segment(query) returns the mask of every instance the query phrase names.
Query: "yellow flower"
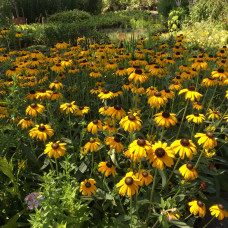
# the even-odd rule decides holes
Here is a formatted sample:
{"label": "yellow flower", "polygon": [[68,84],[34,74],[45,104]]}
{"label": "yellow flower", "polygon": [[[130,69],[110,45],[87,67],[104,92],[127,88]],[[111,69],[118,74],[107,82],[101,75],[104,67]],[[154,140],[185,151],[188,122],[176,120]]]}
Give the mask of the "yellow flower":
{"label": "yellow flower", "polygon": [[126,113],[123,108],[119,105],[114,105],[114,106],[109,108],[106,113],[106,114],[112,118],[117,118],[115,119],[119,120],[125,116],[126,114]]}
{"label": "yellow flower", "polygon": [[55,88],[54,87],[58,90],[61,90],[59,89],[63,88],[63,84],[60,82],[56,80],[52,82],[49,87],[51,89]]}
{"label": "yellow flower", "polygon": [[158,141],[158,142],[153,145],[152,144],[152,149],[148,154],[147,158],[146,158],[151,164],[153,161],[152,167],[156,167],[162,170],[164,169],[164,164],[169,167],[170,167],[174,164],[173,159],[174,157],[175,159],[175,153],[172,148],[167,146],[167,143],[163,143],[160,141]]}
{"label": "yellow flower", "polygon": [[56,48],[61,49],[67,49],[70,45],[64,42],[61,41],[59,42],[55,45]]}
{"label": "yellow flower", "polygon": [[185,164],[180,167],[179,170],[180,173],[184,178],[186,180],[192,179],[193,180],[198,177],[198,175],[195,169],[192,164],[188,163],[189,164]]}
{"label": "yellow flower", "polygon": [[212,149],[217,146],[217,142],[212,133],[207,132],[206,134],[202,133],[196,133],[195,137],[198,138],[199,138],[198,143],[199,145],[203,144],[203,148],[206,149]]}
{"label": "yellow flower", "polygon": [[198,111],[202,109],[203,109],[203,108],[202,104],[198,102],[194,102],[193,105],[193,109],[197,109]]}
{"label": "yellow flower", "polygon": [[85,106],[81,106],[77,108],[75,112],[75,115],[82,116],[85,114],[89,114],[88,113],[90,110],[90,108]]}
{"label": "yellow flower", "polygon": [[185,93],[185,100],[190,99],[191,101],[195,101],[195,99],[199,100],[203,95],[195,91],[195,87],[191,86],[189,87],[187,88],[189,89],[182,89],[179,93],[178,95],[180,95],[184,93]]}
{"label": "yellow flower", "polygon": [[37,113],[42,114],[45,108],[44,106],[37,103],[32,103],[31,105],[27,107],[26,111],[26,115],[27,114],[31,116],[36,117],[37,115]]}
{"label": "yellow flower", "polygon": [[228,212],[227,212],[222,204],[217,204],[212,206],[208,209],[210,210],[212,216],[215,216],[218,220],[222,220],[226,217],[228,217]]}
{"label": "yellow flower", "polygon": [[192,140],[189,140],[185,138],[182,138],[184,139],[174,141],[171,145],[171,146],[175,152],[176,155],[179,151],[179,155],[183,161],[184,157],[185,159],[185,154],[191,161],[194,153],[195,156],[197,153],[197,148],[195,144],[194,144]]}
{"label": "yellow flower", "polygon": [[148,101],[149,105],[153,108],[155,108],[159,109],[160,107],[166,105],[164,104],[168,102],[168,100],[164,95],[163,96],[161,92],[155,92],[153,96],[149,97]]}
{"label": "yellow flower", "polygon": [[100,162],[98,165],[99,169],[98,167],[98,171],[105,175],[107,178],[110,174],[111,175],[114,177],[116,175],[116,171],[114,166],[112,162]]}
{"label": "yellow flower", "polygon": [[74,113],[78,107],[76,106],[78,105],[74,105],[75,101],[74,101],[70,103],[65,103],[61,105],[60,104],[60,109],[61,113],[64,111],[67,113],[65,114]]}
{"label": "yellow flower", "polygon": [[49,125],[39,124],[41,125],[36,125],[34,128],[29,131],[29,136],[33,137],[31,138],[37,138],[35,139],[39,140],[37,139],[42,140],[45,142],[47,139],[47,134],[50,138],[51,137],[54,135],[54,131]]}
{"label": "yellow flower", "polygon": [[24,36],[24,34],[20,32],[17,32],[15,35],[16,38],[20,38]]}
{"label": "yellow flower", "polygon": [[48,155],[51,159],[52,155],[55,159],[61,157],[59,156],[64,156],[66,149],[65,147],[66,143],[60,143],[60,141],[55,142],[57,143],[49,142],[46,146],[46,147],[44,151],[44,154],[48,154]]}
{"label": "yellow flower", "polygon": [[113,97],[113,93],[112,92],[108,90],[105,90],[101,92],[98,94],[98,97],[101,99],[112,99]]}
{"label": "yellow flower", "polygon": [[91,132],[93,134],[97,134],[98,130],[98,129],[103,130],[102,122],[99,120],[94,120],[88,124],[87,128],[88,132]]}
{"label": "yellow flower", "polygon": [[37,90],[36,97],[36,99],[40,99],[41,97],[42,100],[46,99],[50,99],[52,94],[52,91],[48,90],[42,88],[42,89]]}
{"label": "yellow flower", "polygon": [[141,127],[141,122],[142,122],[140,118],[138,117],[136,113],[129,115],[121,119],[120,124],[119,122],[120,126],[125,130],[123,131],[127,131],[131,132],[136,130],[139,131]]}
{"label": "yellow flower", "polygon": [[212,73],[211,74],[213,78],[218,78],[220,80],[227,79],[228,77],[228,72],[225,72],[225,70],[221,68],[220,68],[216,71],[212,71]]}
{"label": "yellow flower", "polygon": [[201,83],[201,86],[210,87],[211,86],[215,86],[216,85],[218,81],[216,80],[217,79],[211,76],[207,78],[204,78]]}
{"label": "yellow flower", "polygon": [[103,145],[102,144],[98,138],[90,138],[90,141],[85,144],[84,149],[84,155],[88,153],[88,151],[93,152],[97,152],[99,150],[99,146]]}
{"label": "yellow flower", "polygon": [[140,170],[139,180],[140,180],[142,185],[146,184],[144,185],[148,186],[151,182],[152,184],[153,178],[153,177],[149,172],[144,170]]}
{"label": "yellow flower", "polygon": [[157,124],[159,126],[165,127],[168,128],[170,127],[170,124],[174,126],[175,126],[177,122],[177,118],[174,116],[177,114],[171,113],[167,112],[169,111],[163,111],[165,112],[158,113],[153,116],[156,116],[154,120]]}
{"label": "yellow flower", "polygon": [[99,113],[102,115],[107,115],[107,112],[110,107],[106,106],[103,106],[105,107],[101,107],[99,110]]}
{"label": "yellow flower", "polygon": [[128,197],[131,198],[133,194],[134,196],[136,192],[137,193],[138,193],[138,189],[141,184],[140,180],[135,177],[133,173],[134,172],[128,172],[124,178],[117,184],[117,188],[119,188],[120,186],[119,194],[123,196],[127,193]]}
{"label": "yellow flower", "polygon": [[222,117],[221,113],[219,112],[221,111],[215,111],[214,108],[213,109],[209,109],[209,113],[207,113],[208,117],[208,119],[214,119],[215,118],[219,120],[220,117]]}
{"label": "yellow flower", "polygon": [[207,64],[203,59],[200,59],[196,60],[196,62],[192,64],[192,68],[195,68],[197,70],[201,70],[199,69],[204,70],[208,69],[207,68]]}
{"label": "yellow flower", "polygon": [[128,78],[129,82],[130,81],[134,80],[134,83],[137,84],[138,82],[143,83],[148,80],[148,78],[145,74],[144,75],[142,70],[138,68],[139,69],[136,69],[133,73],[132,72]]}
{"label": "yellow flower", "polygon": [[117,130],[115,126],[115,122],[113,120],[109,119],[108,121],[104,121],[105,125],[106,124],[103,128],[104,130],[108,132],[109,136],[112,134],[116,134]]}
{"label": "yellow flower", "polygon": [[97,187],[95,186],[96,182],[94,179],[88,179],[90,180],[85,179],[82,183],[81,181],[80,192],[82,192],[82,195],[86,195],[91,196],[91,194],[95,194],[97,190]]}
{"label": "yellow flower", "polygon": [[31,126],[34,126],[35,125],[33,121],[31,121],[33,120],[28,117],[23,118],[25,119],[20,120],[18,124],[17,123],[17,127],[18,125],[22,125],[21,126],[22,129],[26,129]]}
{"label": "yellow flower", "polygon": [[188,203],[188,204],[190,207],[190,213],[196,216],[198,213],[199,215],[199,217],[204,217],[206,213],[206,209],[205,204],[201,201],[194,200]]}
{"label": "yellow flower", "polygon": [[117,153],[119,153],[124,150],[123,144],[121,143],[120,138],[116,136],[117,137],[109,137],[105,139],[105,143],[106,145],[110,145],[110,150],[111,150],[115,149]]}
{"label": "yellow flower", "polygon": [[203,114],[195,113],[187,116],[186,115],[186,120],[187,118],[188,122],[192,122],[191,121],[198,125],[203,123],[204,119],[205,121],[205,116]]}

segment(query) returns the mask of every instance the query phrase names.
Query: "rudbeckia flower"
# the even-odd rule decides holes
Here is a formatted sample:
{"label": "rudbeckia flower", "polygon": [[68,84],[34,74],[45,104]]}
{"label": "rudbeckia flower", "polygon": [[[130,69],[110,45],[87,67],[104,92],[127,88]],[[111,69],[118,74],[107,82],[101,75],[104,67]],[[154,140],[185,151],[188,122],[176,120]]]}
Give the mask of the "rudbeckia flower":
{"label": "rudbeckia flower", "polygon": [[99,113],[102,115],[107,115],[107,112],[110,107],[108,106],[103,106],[105,107],[101,107],[99,110]]}
{"label": "rudbeckia flower", "polygon": [[182,138],[184,139],[174,141],[171,145],[171,146],[175,152],[176,155],[179,151],[179,155],[182,160],[185,158],[185,155],[191,160],[193,156],[193,154],[196,155],[197,153],[197,148],[195,144],[194,144],[192,140],[189,140],[185,138]]}
{"label": "rudbeckia flower", "polygon": [[154,115],[155,116],[154,121],[158,124],[156,125],[168,128],[170,127],[170,124],[174,126],[176,125],[177,121],[176,114],[172,113],[167,112],[169,111],[163,111],[165,112],[161,112]]}
{"label": "rudbeckia flower", "polygon": [[153,177],[150,173],[150,172],[144,170],[140,170],[139,180],[140,180],[142,185],[146,184],[144,185],[148,186],[151,182],[152,184],[153,178]]}
{"label": "rudbeckia flower", "polygon": [[65,111],[67,113],[65,114],[74,113],[77,109],[78,108],[77,105],[74,105],[75,101],[74,101],[70,103],[65,103],[61,105],[60,106],[60,111],[61,113]]}
{"label": "rudbeckia flower", "polygon": [[227,79],[228,75],[228,72],[225,72],[225,70],[221,68],[220,68],[216,71],[212,71],[212,73],[211,74],[213,78],[219,78],[217,79],[222,80]]}
{"label": "rudbeckia flower", "polygon": [[39,140],[37,139],[42,140],[45,142],[47,139],[47,134],[50,138],[51,137],[54,135],[54,131],[49,125],[39,124],[41,125],[36,125],[34,128],[29,131],[29,136],[33,137],[31,138],[37,138],[35,139]]}
{"label": "rudbeckia flower", "polygon": [[89,74],[91,76],[89,77],[97,78],[102,77],[102,74],[101,73],[97,71],[94,71]]}
{"label": "rudbeckia flower", "polygon": [[20,120],[18,124],[17,123],[17,127],[18,125],[22,125],[21,126],[22,129],[26,129],[30,127],[30,126],[34,126],[35,125],[31,118],[27,117],[23,118],[25,119]]}
{"label": "rudbeckia flower", "polygon": [[56,80],[52,82],[49,87],[51,89],[56,88],[57,90],[61,90],[59,89],[63,88],[63,84],[60,82]]}
{"label": "rudbeckia flower", "polygon": [[112,99],[113,97],[113,93],[112,92],[108,90],[105,90],[101,92],[98,94],[98,97],[101,99],[106,99],[104,100],[108,99]]}
{"label": "rudbeckia flower", "polygon": [[115,122],[113,120],[109,119],[110,120],[104,121],[105,125],[103,128],[107,133],[108,131],[109,136],[112,134],[116,134],[117,130],[115,126]]}
{"label": "rudbeckia flower", "polygon": [[215,119],[215,118],[219,120],[220,117],[222,117],[221,113],[219,112],[221,111],[215,111],[214,108],[213,109],[209,109],[209,113],[207,113],[208,117],[208,119]]}
{"label": "rudbeckia flower", "polygon": [[42,114],[45,108],[44,106],[37,103],[33,103],[29,105],[26,110],[26,114],[30,115],[31,116],[36,117],[37,115],[37,113]]}
{"label": "rudbeckia flower", "polygon": [[125,116],[126,114],[126,113],[123,108],[119,105],[114,105],[114,106],[109,108],[106,113],[106,114],[112,118],[117,118],[115,119],[119,120]]}
{"label": "rudbeckia flower", "polygon": [[88,132],[91,132],[93,134],[97,134],[98,130],[98,129],[103,130],[102,122],[99,120],[94,120],[88,124],[87,128]]}
{"label": "rudbeckia flower", "polygon": [[117,153],[119,153],[124,150],[123,144],[121,143],[120,138],[116,136],[117,137],[109,137],[105,139],[105,144],[110,146],[110,150],[111,150],[115,149]]}
{"label": "rudbeckia flower", "polygon": [[182,85],[178,82],[175,82],[169,86],[169,89],[172,90],[177,90],[177,91],[182,89]]}
{"label": "rudbeckia flower", "polygon": [[90,108],[85,106],[81,106],[77,108],[75,112],[75,115],[80,116],[84,116],[84,114],[88,114],[88,113],[90,110]]}
{"label": "rudbeckia flower", "polygon": [[161,94],[170,99],[173,99],[175,97],[175,93],[169,89],[164,89],[166,90],[162,90],[161,93]]}
{"label": "rudbeckia flower", "polygon": [[51,100],[58,100],[59,98],[63,98],[63,95],[60,93],[56,91],[54,91],[51,96]]}
{"label": "rudbeckia flower", "polygon": [[196,62],[192,64],[192,67],[196,69],[197,70],[201,70],[199,69],[204,70],[208,69],[207,68],[207,64],[203,59],[200,59],[196,60]]}
{"label": "rudbeckia flower", "polygon": [[213,134],[208,132],[206,134],[202,133],[196,133],[195,137],[198,138],[199,138],[198,143],[199,145],[203,144],[203,148],[206,149],[212,149],[217,146],[217,142]]}
{"label": "rudbeckia flower", "polygon": [[198,175],[195,169],[192,164],[188,163],[189,164],[185,164],[180,167],[179,170],[180,173],[184,178],[186,180],[192,179],[193,180],[198,177]]}
{"label": "rudbeckia flower", "polygon": [[202,124],[205,119],[205,116],[203,114],[196,113],[186,116],[186,120],[187,118],[188,122],[192,122],[191,121],[196,124],[198,124],[196,125]]}
{"label": "rudbeckia flower", "polygon": [[105,177],[109,177],[107,176],[112,175],[114,177],[116,175],[116,171],[114,166],[112,162],[100,162],[98,165],[98,171],[102,173],[103,174],[105,174]]}
{"label": "rudbeckia flower", "polygon": [[132,114],[131,114],[121,119],[120,124],[119,122],[120,126],[125,130],[123,131],[127,131],[131,132],[136,130],[139,131],[141,127],[142,120],[138,117],[136,113]]}
{"label": "rudbeckia flower", "polygon": [[61,41],[59,42],[55,45],[56,48],[61,49],[67,49],[70,45],[64,42]]}
{"label": "rudbeckia flower", "polygon": [[164,95],[163,96],[161,92],[155,92],[153,96],[149,97],[148,102],[151,107],[154,108],[160,109],[160,107],[165,105],[168,101],[168,100]]}
{"label": "rudbeckia flower", "polygon": [[44,150],[44,154],[49,154],[47,155],[51,158],[52,156],[56,159],[60,157],[60,156],[64,156],[66,149],[65,147],[66,143],[60,143],[60,141],[58,141],[54,143],[53,142],[49,142],[46,146],[46,149]]}
{"label": "rudbeckia flower", "polygon": [[199,100],[203,95],[195,91],[195,87],[191,86],[189,87],[187,88],[189,89],[182,89],[179,93],[178,95],[180,95],[184,93],[185,93],[185,100],[190,99],[192,102],[195,101],[196,98],[199,102]]}
{"label": "rudbeckia flower", "polygon": [[162,170],[164,169],[164,164],[169,167],[170,167],[174,164],[173,159],[175,158],[175,154],[174,150],[170,147],[167,146],[167,143],[163,143],[160,141],[152,145],[152,149],[148,154],[147,158],[146,158],[151,164],[153,161],[152,167],[156,167]]}
{"label": "rudbeckia flower", "polygon": [[65,71],[65,67],[63,66],[59,63],[55,64],[55,65],[51,67],[51,70],[57,73],[63,73]]}
{"label": "rudbeckia flower", "polygon": [[84,149],[84,154],[86,154],[89,152],[87,151],[93,152],[97,152],[99,150],[99,146],[103,145],[102,144],[101,141],[97,138],[90,138],[90,141],[85,144]]}
{"label": "rudbeckia flower", "polygon": [[158,92],[156,87],[150,86],[152,87],[149,87],[146,91],[146,95],[150,97],[151,96],[153,96],[155,92]]}
{"label": "rudbeckia flower", "polygon": [[126,192],[128,196],[130,198],[137,192],[138,194],[138,189],[140,184],[141,186],[141,183],[139,179],[137,179],[133,173],[134,172],[128,172],[124,178],[117,184],[117,188],[119,188],[120,186],[119,193],[120,195],[125,196]]}
{"label": "rudbeckia flower", "polygon": [[190,213],[196,216],[198,213],[199,215],[199,217],[204,217],[206,213],[206,209],[205,204],[201,201],[194,200],[188,203],[188,204],[190,207]]}
{"label": "rudbeckia flower", "polygon": [[193,105],[193,109],[197,109],[198,111],[202,109],[203,109],[203,108],[202,104],[198,102],[194,102]]}
{"label": "rudbeckia flower", "polygon": [[227,212],[222,204],[217,204],[212,206],[208,209],[210,210],[212,216],[215,216],[218,220],[222,220],[226,217],[228,217],[228,212]]}
{"label": "rudbeckia flower", "polygon": [[86,196],[85,195],[91,196],[91,194],[95,194],[97,190],[97,187],[95,186],[96,182],[94,179],[85,179],[82,183],[81,181],[80,192],[82,192],[82,195]]}
{"label": "rudbeckia flower", "polygon": [[129,82],[130,81],[134,80],[134,83],[137,84],[138,82],[143,83],[148,80],[148,78],[144,73],[143,75],[143,71],[140,69],[136,69],[133,73],[132,72],[128,78]]}
{"label": "rudbeckia flower", "polygon": [[205,78],[203,79],[201,83],[201,86],[210,87],[211,86],[215,86],[217,83],[218,82],[215,77],[209,76],[211,77]]}
{"label": "rudbeckia flower", "polygon": [[36,99],[40,99],[41,97],[42,100],[46,99],[50,99],[52,94],[52,91],[51,90],[47,90],[43,88],[38,90],[37,89],[36,95]]}

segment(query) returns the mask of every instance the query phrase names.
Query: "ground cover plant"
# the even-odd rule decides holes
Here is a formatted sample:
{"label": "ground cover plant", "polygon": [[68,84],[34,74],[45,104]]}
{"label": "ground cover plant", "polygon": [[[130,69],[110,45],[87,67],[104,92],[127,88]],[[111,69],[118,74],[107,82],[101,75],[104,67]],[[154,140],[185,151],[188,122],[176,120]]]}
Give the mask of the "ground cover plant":
{"label": "ground cover plant", "polygon": [[[165,40],[155,34],[144,39],[127,41],[121,40],[115,44],[96,42],[82,37],[77,39],[77,46],[59,41],[55,46],[44,49],[19,49],[10,51],[7,45],[11,31],[3,28],[0,35],[6,46],[1,48],[0,61],[1,80],[0,89],[0,122],[1,126],[0,149],[0,175],[1,179],[0,198],[0,223],[6,227],[164,227],[192,227],[197,219],[203,219],[206,214],[212,214],[211,219],[204,221],[204,228],[214,219],[222,220],[228,216],[228,202],[220,196],[222,190],[227,190],[227,127],[228,120],[227,103],[228,95],[227,46],[205,50],[198,48],[188,48],[187,36],[180,34]],[[23,37],[23,33],[16,33],[18,40]]]}

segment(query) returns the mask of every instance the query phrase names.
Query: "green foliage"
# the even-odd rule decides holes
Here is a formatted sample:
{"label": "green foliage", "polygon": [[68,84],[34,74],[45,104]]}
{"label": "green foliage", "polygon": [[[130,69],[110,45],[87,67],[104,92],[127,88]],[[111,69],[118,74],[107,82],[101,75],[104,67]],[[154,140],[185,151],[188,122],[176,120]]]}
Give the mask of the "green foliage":
{"label": "green foliage", "polygon": [[70,227],[68,228],[79,227],[77,228],[83,227],[83,224],[90,219],[89,215],[90,211],[88,207],[88,203],[81,199],[79,195],[79,184],[78,186],[73,178],[69,179],[69,174],[67,170],[65,174],[61,174],[58,179],[54,177],[53,173],[44,174],[44,183],[40,185],[42,188],[40,193],[44,199],[40,200],[41,207],[36,209],[34,214],[30,214],[30,223],[33,228],[58,227]]}
{"label": "green foliage", "polygon": [[173,10],[169,13],[168,20],[168,28],[170,32],[176,31],[180,28],[181,24],[182,20],[183,21],[186,11],[185,12],[184,8],[179,7],[175,10]]}
{"label": "green foliage", "polygon": [[209,19],[213,20],[226,21],[227,24],[228,1],[226,0],[216,0],[218,1],[210,0],[196,0],[198,1],[194,1],[194,3],[190,8],[190,16],[192,21],[195,22],[200,22],[201,20],[205,20]]}
{"label": "green foliage", "polygon": [[82,11],[75,9],[77,10],[72,10],[64,12],[57,13],[52,15],[48,18],[48,22],[55,22],[53,23],[60,22],[71,23],[75,21],[76,22],[80,22],[84,20],[86,20],[90,18],[90,14],[86,12]]}

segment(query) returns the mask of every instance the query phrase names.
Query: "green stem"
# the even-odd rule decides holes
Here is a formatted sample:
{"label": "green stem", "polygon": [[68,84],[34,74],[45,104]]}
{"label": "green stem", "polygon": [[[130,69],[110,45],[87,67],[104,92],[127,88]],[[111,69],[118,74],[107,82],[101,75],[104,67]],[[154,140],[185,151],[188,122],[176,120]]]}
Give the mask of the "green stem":
{"label": "green stem", "polygon": [[188,98],[185,108],[184,113],[182,117],[181,123],[177,134],[176,139],[178,138],[182,125],[184,120],[187,109],[189,101],[189,100]]}
{"label": "green stem", "polygon": [[184,217],[184,221],[188,219],[190,217],[191,217],[192,214],[188,215],[185,219]]}
{"label": "green stem", "polygon": [[119,193],[118,196],[120,203],[121,208],[124,214],[125,214],[125,211],[122,204],[121,199]]}
{"label": "green stem", "polygon": [[192,139],[194,134],[195,124],[194,122],[192,129],[191,137],[191,141]]}
{"label": "green stem", "polygon": [[174,172],[180,161],[181,157],[179,157],[170,175],[167,182],[167,185],[170,180]]}
{"label": "green stem", "polygon": [[213,95],[212,96],[207,107],[206,113],[204,114],[207,114],[208,110],[210,107],[212,101],[215,95],[216,90],[218,86],[218,83],[217,83],[214,89]]}
{"label": "green stem", "polygon": [[215,217],[211,217],[213,218],[202,228],[206,228],[212,221]]}
{"label": "green stem", "polygon": [[92,176],[93,169],[94,163],[94,152],[92,152],[92,158],[91,171],[90,176]]}
{"label": "green stem", "polygon": [[59,175],[58,170],[58,163],[56,158],[55,157],[56,167],[57,177]]}
{"label": "green stem", "polygon": [[206,91],[203,98],[202,105],[203,107],[204,105],[206,96],[207,96],[208,91],[209,87],[207,87]]}
{"label": "green stem", "polygon": [[131,196],[130,203],[130,227],[132,227],[132,213],[133,215],[132,210],[133,212],[132,208],[133,210],[132,205],[132,198]]}
{"label": "green stem", "polygon": [[161,143],[163,138],[164,132],[164,127],[162,127],[162,130],[160,139]]}
{"label": "green stem", "polygon": [[202,150],[200,155],[198,159],[194,168],[196,169],[202,156],[204,150]]}

